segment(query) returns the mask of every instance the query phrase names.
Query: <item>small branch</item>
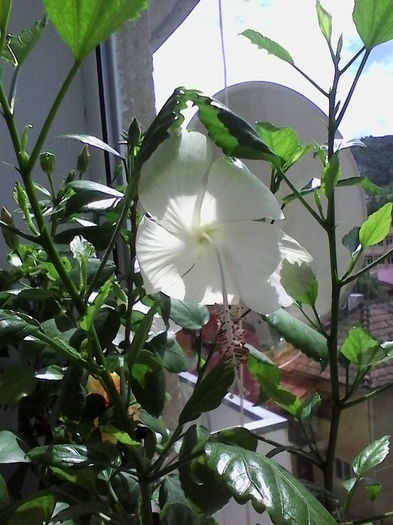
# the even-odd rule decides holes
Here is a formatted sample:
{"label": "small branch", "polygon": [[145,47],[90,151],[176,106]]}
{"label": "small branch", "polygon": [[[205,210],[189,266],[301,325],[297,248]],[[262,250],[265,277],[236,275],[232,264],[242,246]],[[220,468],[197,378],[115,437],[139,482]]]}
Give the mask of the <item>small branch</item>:
{"label": "small branch", "polygon": [[325,228],[325,227],[324,223],[322,219],[304,198],[294,185],[292,183],[281,170],[279,171],[278,172],[279,176],[285,181],[288,186],[297,197],[303,205],[307,210],[320,225]]}
{"label": "small branch", "polygon": [[342,75],[359,57],[365,50],[366,49],[364,45],[340,71],[340,75]]}
{"label": "small branch", "polygon": [[[336,130],[341,122],[343,118],[353,94],[359,79],[361,75],[370,54],[371,50],[366,50],[366,52],[362,59],[361,63],[357,71],[353,82],[351,86],[347,96],[340,112],[336,120]],[[342,71],[339,73],[342,74]]]}
{"label": "small branch", "polygon": [[326,97],[328,98],[329,97],[329,93],[327,92],[322,88],[304,72],[297,66],[295,64],[291,64],[294,68],[297,71],[309,82],[322,94]]}
{"label": "small branch", "polygon": [[368,272],[370,270],[374,267],[383,262],[384,259],[390,255],[393,254],[393,248],[392,248],[376,259],[371,263],[367,265],[354,274],[345,278],[344,277],[341,281],[341,286],[344,286],[348,284],[354,280],[364,273]]}
{"label": "small branch", "polygon": [[358,398],[344,404],[343,405],[343,409],[346,409],[368,400],[372,398],[380,393],[393,387],[393,383],[389,383],[387,384],[377,388]]}

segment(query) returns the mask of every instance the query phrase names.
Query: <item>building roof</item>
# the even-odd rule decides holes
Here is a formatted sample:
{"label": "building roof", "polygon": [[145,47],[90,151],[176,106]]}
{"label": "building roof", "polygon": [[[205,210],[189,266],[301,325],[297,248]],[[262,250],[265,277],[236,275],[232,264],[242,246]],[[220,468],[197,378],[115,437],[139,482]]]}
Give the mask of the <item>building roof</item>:
{"label": "building roof", "polygon": [[[339,345],[343,342],[348,331],[353,327],[361,325],[373,337],[381,343],[387,341],[393,340],[393,298],[382,302],[375,301],[362,303],[349,312],[344,313],[341,318],[339,330]],[[297,383],[296,390],[300,391],[311,386],[309,379],[329,379],[329,367],[322,372],[319,363],[309,358],[304,354],[290,345],[283,345],[281,349],[272,356],[275,362],[280,369],[283,381],[289,390],[297,394],[291,387],[290,383]],[[369,372],[367,379],[367,388],[374,388],[393,381],[393,358],[377,366]],[[345,385],[345,368],[339,367],[339,382]],[[355,368],[351,366],[349,371],[350,379],[355,379]],[[293,379],[288,379],[292,375],[298,376]]]}

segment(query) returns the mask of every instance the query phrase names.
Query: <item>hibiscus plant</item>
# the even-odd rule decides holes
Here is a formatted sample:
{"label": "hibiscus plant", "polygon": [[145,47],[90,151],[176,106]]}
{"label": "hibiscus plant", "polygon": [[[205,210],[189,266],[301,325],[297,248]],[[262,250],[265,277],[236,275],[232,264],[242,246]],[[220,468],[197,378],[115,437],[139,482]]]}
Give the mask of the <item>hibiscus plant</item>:
{"label": "hibiscus plant", "polygon": [[[147,0],[42,0],[45,16],[71,51],[74,60],[32,147],[27,149],[28,126],[21,132],[15,115],[17,83],[0,81],[0,102],[3,124],[11,139],[19,178],[13,190],[17,211],[2,208],[0,226],[9,251],[8,264],[0,273],[0,342],[1,346],[0,401],[3,411],[18,411],[17,426],[0,428],[0,522],[6,524],[215,524],[214,513],[234,498],[239,505],[250,502],[258,513],[267,512],[275,525],[331,525],[348,520],[353,493],[365,478],[364,473],[382,463],[388,452],[388,437],[384,436],[359,453],[353,464],[354,475],[346,482],[347,496],[340,502],[333,493],[333,470],[341,412],[378,394],[378,389],[363,395],[358,387],[373,366],[392,357],[390,345],[377,343],[362,327],[354,327],[338,348],[339,309],[342,289],[378,262],[359,268],[364,249],[383,240],[390,230],[392,203],[386,204],[345,236],[349,262],[345,274],[338,274],[335,200],[341,186],[358,185],[374,189],[365,177],[341,180],[340,151],[347,144],[337,139],[337,131],[373,47],[393,38],[393,12],[385,0],[355,0],[353,17],[363,46],[348,62],[342,64],[342,36],[334,43],[331,17],[317,0],[318,21],[331,55],[334,74],[330,90],[323,89],[296,66],[290,54],[277,43],[250,29],[243,36],[299,71],[329,100],[326,145],[292,145],[294,131],[261,124],[255,128],[217,101],[195,90],[178,88],[145,132],[134,119],[117,144],[108,145],[98,138],[86,135],[67,136],[82,143],[79,158],[69,160],[70,173],[55,184],[56,155],[44,149],[55,117],[67,91],[86,56],[127,21],[138,18]],[[330,369],[331,395],[330,432],[326,450],[319,449],[312,430],[312,419],[321,402],[318,393],[303,401],[280,386],[278,368],[259,351],[245,344],[240,324],[242,308],[253,311],[300,351]],[[258,441],[267,439],[241,427],[212,432],[195,422],[201,414],[216,409],[233,389],[244,397],[243,368],[259,382],[260,392],[304,429],[308,441],[304,447],[275,444],[268,458],[257,451]],[[331,295],[329,325],[321,318],[317,307],[318,285],[313,269],[313,255],[282,230],[286,203],[304,207],[319,226],[329,248]],[[7,33],[12,0],[2,0],[0,7],[1,72],[13,69],[14,80],[45,27],[44,19],[19,36]],[[167,397],[166,379],[194,367],[197,377],[191,397],[179,408],[177,422],[169,429],[164,412]],[[318,490],[307,487],[277,463],[273,456],[286,450],[321,470],[323,485]],[[116,157],[115,188],[88,180],[90,148],[98,148]],[[320,183],[309,181],[301,188],[291,183],[291,168],[303,155],[313,155],[321,161]],[[207,135],[183,129],[183,109],[194,104]],[[241,161],[249,159],[267,163],[272,173],[269,189]],[[339,82],[350,67],[358,68],[352,86],[341,102],[338,97]],[[213,316],[216,320],[214,344],[203,345],[203,328]],[[352,366],[357,371],[353,380],[348,373],[345,394],[339,389],[338,370]],[[114,263],[114,247],[126,254],[127,266]],[[304,315],[302,320],[285,311],[293,302]],[[39,169],[47,176],[47,188],[34,179]],[[185,350],[179,342],[191,342]]]}

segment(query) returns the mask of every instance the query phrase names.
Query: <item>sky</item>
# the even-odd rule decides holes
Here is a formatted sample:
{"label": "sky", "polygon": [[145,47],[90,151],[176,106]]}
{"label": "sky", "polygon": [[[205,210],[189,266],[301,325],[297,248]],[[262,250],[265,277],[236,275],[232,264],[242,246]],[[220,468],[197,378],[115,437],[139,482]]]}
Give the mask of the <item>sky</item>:
{"label": "sky", "polygon": [[[332,68],[326,43],[319,30],[314,0],[222,0],[227,67],[228,85],[251,80],[264,80],[279,83],[298,91],[314,102],[326,113],[327,109],[326,99],[289,65],[253,46],[247,39],[239,34],[246,29],[253,29],[278,42],[290,52],[296,64],[326,90],[331,86]],[[159,109],[175,88],[179,86],[200,90],[211,96],[224,88],[223,61],[221,54],[218,0],[201,0],[185,21],[154,55],[154,74],[157,109]],[[378,136],[393,134],[393,42],[376,47],[372,53],[340,129],[345,138],[351,138],[371,135]],[[322,6],[333,15],[333,43],[337,42],[339,36],[342,32],[344,37],[342,66],[363,46],[352,21],[353,0],[322,0]],[[343,98],[352,83],[356,70],[356,62],[342,78],[340,93]]]}

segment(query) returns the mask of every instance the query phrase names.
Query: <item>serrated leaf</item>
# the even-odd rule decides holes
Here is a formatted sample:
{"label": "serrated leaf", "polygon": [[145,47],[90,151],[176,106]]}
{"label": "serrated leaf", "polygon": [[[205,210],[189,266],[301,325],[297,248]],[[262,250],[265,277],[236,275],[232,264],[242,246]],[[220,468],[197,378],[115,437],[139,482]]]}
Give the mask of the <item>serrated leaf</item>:
{"label": "serrated leaf", "polygon": [[166,333],[161,333],[147,344],[147,347],[153,349],[161,358],[165,369],[172,373],[178,373],[187,371],[188,367],[186,356],[182,348],[173,336],[168,338]]}
{"label": "serrated leaf", "polygon": [[297,156],[300,147],[297,134],[293,129],[286,127],[279,128],[267,122],[256,122],[256,130],[259,136],[264,142],[281,160],[282,169],[283,168],[287,169],[292,163],[294,156]]}
{"label": "serrated leaf", "polygon": [[165,397],[166,393],[165,386],[165,379],[163,370],[157,370],[151,371],[145,374],[144,379],[144,385],[142,386],[133,378],[131,378],[131,383],[133,394],[140,405],[150,414],[155,417],[159,417],[163,410],[165,403]]}
{"label": "serrated leaf", "polygon": [[[121,154],[102,140],[94,136],[82,134],[67,134],[56,137],[56,139],[63,140],[75,140],[87,145],[94,147],[112,154],[115,156],[122,158]],[[78,181],[81,182],[88,182],[86,181]]]}
{"label": "serrated leaf", "polygon": [[34,375],[34,369],[30,367],[19,367],[17,368],[10,369],[0,374],[0,403],[3,405],[15,405],[24,397],[30,394],[35,390],[36,382]]}
{"label": "serrated leaf", "polygon": [[365,486],[366,490],[371,501],[373,502],[377,499],[380,494],[382,489],[382,485],[376,482],[372,482],[374,483],[367,483]]}
{"label": "serrated leaf", "polygon": [[332,33],[332,18],[330,14],[324,9],[319,0],[316,1],[316,7],[318,19],[320,30],[327,42],[330,42]]}
{"label": "serrated leaf", "polygon": [[385,239],[390,230],[392,214],[392,203],[388,202],[383,206],[369,216],[365,222],[361,225],[359,233],[359,241],[363,248],[369,247],[378,243]]}
{"label": "serrated leaf", "polygon": [[366,333],[361,326],[350,329],[341,347],[341,353],[351,362],[355,364],[358,368],[362,369],[368,366],[373,358],[378,346],[378,341],[377,341]]}
{"label": "serrated leaf", "polygon": [[281,308],[274,313],[263,316],[267,323],[279,332],[281,336],[285,338],[290,343],[311,358],[320,363],[321,368],[325,368],[329,361],[327,343],[325,337],[301,321],[297,319]]}
{"label": "serrated leaf", "polygon": [[359,185],[368,193],[374,195],[383,195],[383,191],[380,187],[375,184],[366,176],[355,176],[338,181],[337,187],[344,187],[348,186]]}
{"label": "serrated leaf", "polygon": [[17,463],[27,463],[31,461],[26,454],[27,447],[20,438],[13,433],[7,430],[0,430],[0,464],[8,463],[6,464]]}
{"label": "serrated leaf", "polygon": [[245,428],[239,427],[233,427],[235,428],[230,428],[217,432],[213,435],[212,439],[221,443],[231,445],[238,446],[244,449],[256,452],[258,441],[256,436]]}
{"label": "serrated leaf", "polygon": [[301,402],[299,398],[284,388],[280,386],[280,372],[276,365],[271,361],[264,358],[263,354],[255,350],[254,351],[250,351],[247,364],[249,372],[259,381],[260,391],[259,402],[263,402],[270,399],[293,416],[296,416],[301,406]]}
{"label": "serrated leaf", "polygon": [[225,360],[220,360],[208,374],[198,383],[189,399],[183,409],[179,417],[179,424],[182,425],[199,417],[201,413],[210,411],[216,408],[220,405],[223,398],[227,393],[234,380],[234,373],[230,364]]}
{"label": "serrated leaf", "polygon": [[259,48],[265,50],[269,53],[286,62],[294,66],[294,62],[288,51],[276,42],[262,35],[258,32],[250,29],[247,29],[241,34],[250,40],[254,44]]}
{"label": "serrated leaf", "polygon": [[306,263],[299,264],[297,263],[291,263],[287,260],[283,260],[282,267],[280,274],[281,276],[281,282],[288,294],[300,305],[304,304],[310,306],[314,305],[318,294],[318,283],[314,274],[310,266]]}
{"label": "serrated leaf", "polygon": [[86,259],[96,257],[94,246],[80,235],[74,237],[70,243],[70,250],[74,258],[79,261],[84,260],[86,263]]}
{"label": "serrated leaf", "polygon": [[46,367],[41,369],[36,372],[35,373],[35,378],[40,380],[53,381],[58,381],[63,379],[64,375],[63,369],[59,366],[55,365],[50,365]]}
{"label": "serrated leaf", "polygon": [[383,462],[389,452],[389,446],[390,436],[384,436],[383,437],[375,441],[363,449],[361,453],[355,458],[352,464],[353,469],[355,473],[358,477],[361,477],[370,470],[374,468]]}
{"label": "serrated leaf", "polygon": [[249,159],[257,159],[266,160],[276,163],[277,159],[272,151],[260,138],[252,126],[242,118],[220,102],[212,98],[199,94],[197,94],[191,99],[198,108],[198,117],[207,130],[209,136],[215,143],[228,156]]}
{"label": "serrated leaf", "polygon": [[353,20],[356,26],[359,35],[367,49],[371,49],[375,46],[393,39],[393,11],[390,3],[385,0],[356,0],[353,13]]}
{"label": "serrated leaf", "polygon": [[336,525],[335,520],[322,505],[304,486],[282,467],[271,460],[257,453],[222,444],[209,442],[205,448],[207,458],[206,465],[221,478],[237,502],[243,504],[250,500],[257,512],[262,512],[266,509],[274,525]]}
{"label": "serrated leaf", "polygon": [[196,330],[200,329],[208,322],[210,314],[206,306],[192,304],[184,301],[171,298],[171,304],[169,317],[177,324],[185,329]]}
{"label": "serrated leaf", "polygon": [[146,0],[97,0],[93,2],[89,0],[43,0],[47,14],[61,37],[71,50],[76,61],[80,60],[90,52],[96,45],[105,40],[128,20],[134,20],[147,5]]}

